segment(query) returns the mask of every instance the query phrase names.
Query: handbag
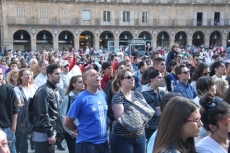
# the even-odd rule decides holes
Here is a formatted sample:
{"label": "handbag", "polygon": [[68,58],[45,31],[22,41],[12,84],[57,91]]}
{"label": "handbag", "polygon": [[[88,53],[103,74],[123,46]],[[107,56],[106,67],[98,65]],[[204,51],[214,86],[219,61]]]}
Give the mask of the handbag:
{"label": "handbag", "polygon": [[[138,99],[132,102],[130,102],[130,105],[122,114],[117,120],[120,124],[130,132],[136,134],[141,134],[141,133],[145,126],[154,115],[155,111],[143,100],[139,98]],[[123,102],[123,98],[121,96],[121,91],[120,93],[120,97]]]}

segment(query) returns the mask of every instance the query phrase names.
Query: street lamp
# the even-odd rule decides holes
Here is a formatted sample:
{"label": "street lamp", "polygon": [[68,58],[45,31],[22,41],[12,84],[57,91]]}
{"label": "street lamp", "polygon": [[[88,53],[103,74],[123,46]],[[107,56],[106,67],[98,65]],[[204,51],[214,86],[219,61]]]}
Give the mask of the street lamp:
{"label": "street lamp", "polygon": [[146,35],[144,35],[143,37],[144,41],[146,39]]}
{"label": "street lamp", "polygon": [[200,39],[200,36],[198,32],[197,39]]}
{"label": "street lamp", "polygon": [[163,33],[161,37],[163,41],[164,38],[164,34]]}
{"label": "street lamp", "polygon": [[86,33],[85,39],[88,40],[88,35]]}
{"label": "street lamp", "polygon": [[127,35],[126,36],[125,34],[124,39],[127,39]]}
{"label": "street lamp", "polygon": [[66,31],[64,37],[66,40],[68,37],[66,33]]}
{"label": "street lamp", "polygon": [[45,31],[44,30],[43,39],[46,39]]}
{"label": "street lamp", "polygon": [[182,37],[182,34],[180,33],[179,38],[181,41]]}
{"label": "street lamp", "polygon": [[108,39],[108,35],[106,33],[105,38],[106,39]]}
{"label": "street lamp", "polygon": [[22,33],[22,32],[21,30],[20,38],[23,39],[24,37]]}
{"label": "street lamp", "polygon": [[217,34],[215,32],[214,37],[214,39],[217,39]]}

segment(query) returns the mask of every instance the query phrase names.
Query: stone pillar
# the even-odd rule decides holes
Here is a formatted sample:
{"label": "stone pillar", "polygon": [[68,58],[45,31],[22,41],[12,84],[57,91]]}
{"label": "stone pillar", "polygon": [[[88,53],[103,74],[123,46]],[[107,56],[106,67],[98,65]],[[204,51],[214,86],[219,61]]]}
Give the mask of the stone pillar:
{"label": "stone pillar", "polygon": [[175,40],[174,37],[170,39],[168,48],[170,51],[171,46],[173,45]]}
{"label": "stone pillar", "polygon": [[192,37],[189,37],[187,40],[187,44],[186,45],[190,44],[188,45],[191,46],[192,46]]}
{"label": "stone pillar", "polygon": [[77,35],[74,39],[74,47],[76,50],[80,49],[79,40],[79,36],[81,35]]}
{"label": "stone pillar", "polygon": [[204,41],[204,44],[206,47],[209,46],[209,37],[208,35]]}
{"label": "stone pillar", "polygon": [[227,44],[227,39],[225,35],[222,36],[224,37],[220,40],[222,40],[221,45],[222,43],[223,48],[226,48]]}
{"label": "stone pillar", "polygon": [[157,41],[156,37],[153,37],[152,41],[151,39],[151,46],[154,50],[157,46],[156,41]]}
{"label": "stone pillar", "polygon": [[94,50],[97,51],[98,51],[100,47],[99,48],[99,44],[100,38],[97,36],[94,40]]}
{"label": "stone pillar", "polygon": [[36,37],[32,37],[31,40],[31,49],[32,51],[36,51],[37,48],[36,43]]}
{"label": "stone pillar", "polygon": [[119,48],[119,37],[115,37],[114,42],[114,46],[115,48]]}
{"label": "stone pillar", "polygon": [[54,37],[53,38],[53,49],[55,50],[59,49],[58,46],[58,36]]}

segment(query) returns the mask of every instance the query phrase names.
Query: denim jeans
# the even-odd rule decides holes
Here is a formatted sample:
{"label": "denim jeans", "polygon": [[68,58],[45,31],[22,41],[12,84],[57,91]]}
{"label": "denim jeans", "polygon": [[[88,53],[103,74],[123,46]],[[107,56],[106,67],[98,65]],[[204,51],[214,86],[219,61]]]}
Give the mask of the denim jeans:
{"label": "denim jeans", "polygon": [[110,135],[110,141],[111,139],[110,145],[112,153],[145,153],[146,143],[146,138],[145,134],[137,138],[130,138],[122,136],[112,133]]}
{"label": "denim jeans", "polygon": [[16,139],[15,135],[12,131],[11,128],[3,128],[3,132],[4,130],[7,135],[7,139],[10,145],[9,146],[10,152],[12,153],[16,153],[15,143]]}

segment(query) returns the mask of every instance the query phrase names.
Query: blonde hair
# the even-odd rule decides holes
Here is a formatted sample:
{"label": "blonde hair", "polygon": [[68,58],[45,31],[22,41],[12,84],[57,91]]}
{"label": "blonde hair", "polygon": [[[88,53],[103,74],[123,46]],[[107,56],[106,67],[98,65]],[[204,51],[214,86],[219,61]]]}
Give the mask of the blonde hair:
{"label": "blonde hair", "polygon": [[[17,70],[11,70],[8,75],[7,78],[7,84],[12,85],[14,84],[12,83],[14,83],[12,79],[13,75],[14,75],[20,71]],[[16,85],[16,84],[15,83],[15,85]]]}
{"label": "blonde hair", "polygon": [[[31,72],[29,69],[25,68],[21,69],[20,70],[18,73],[17,84],[17,86],[18,86],[22,84],[22,81],[20,77],[23,76],[23,72],[27,71]],[[29,81],[30,84],[34,84],[34,81],[32,76],[30,83]]]}
{"label": "blonde hair", "polygon": [[29,63],[31,65],[32,62],[36,62],[36,65],[35,63],[32,70],[30,67],[30,72],[31,70],[33,74],[33,78],[34,78],[39,74],[39,70],[38,63],[37,59],[33,58],[32,58]]}
{"label": "blonde hair", "polygon": [[216,90],[216,96],[219,96],[220,98],[224,98],[225,94],[224,91],[224,87],[227,86],[228,86],[228,82],[226,80],[222,79],[218,79],[215,81],[216,87],[217,85]]}

